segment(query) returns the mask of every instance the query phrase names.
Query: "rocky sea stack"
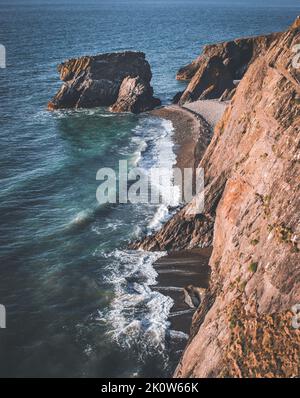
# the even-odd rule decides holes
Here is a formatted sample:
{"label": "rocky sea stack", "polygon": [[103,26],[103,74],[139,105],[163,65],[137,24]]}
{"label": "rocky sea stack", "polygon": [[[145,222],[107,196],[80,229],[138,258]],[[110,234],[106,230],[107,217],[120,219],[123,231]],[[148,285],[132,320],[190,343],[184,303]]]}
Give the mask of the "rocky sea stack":
{"label": "rocky sea stack", "polygon": [[129,112],[138,113],[150,110],[161,104],[160,100],[153,97],[153,89],[150,84],[152,76],[150,66],[145,58],[145,54],[141,52],[126,51],[119,53],[109,53],[92,56],[85,56],[78,58],[69,60],[59,65],[58,70],[61,79],[64,83],[58,92],[48,104],[48,110],[62,109],[83,108],[90,108],[102,106],[110,106],[112,111],[119,112]]}
{"label": "rocky sea stack", "polygon": [[262,56],[273,42],[280,37],[281,33],[274,33],[274,34],[243,38],[234,40],[205,46],[202,54],[191,63],[181,68],[176,75],[177,80],[190,80],[189,84],[184,92],[175,95],[174,102],[182,104],[202,99],[219,99],[222,95],[224,100],[231,99],[235,91],[237,82],[242,78],[250,65],[255,61],[258,56]]}

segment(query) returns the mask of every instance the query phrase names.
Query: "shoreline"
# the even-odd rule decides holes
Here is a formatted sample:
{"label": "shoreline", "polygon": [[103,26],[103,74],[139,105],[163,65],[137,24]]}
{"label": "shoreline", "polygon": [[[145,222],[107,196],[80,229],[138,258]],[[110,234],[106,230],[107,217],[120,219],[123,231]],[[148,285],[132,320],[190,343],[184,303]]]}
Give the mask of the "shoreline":
{"label": "shoreline", "polygon": [[175,166],[181,169],[194,167],[195,160],[194,157],[195,147],[198,140],[199,132],[201,129],[201,121],[199,116],[189,110],[177,105],[170,105],[156,109],[150,112],[150,114],[165,119],[169,120],[172,122],[174,130],[174,134],[172,138],[174,143],[174,147],[173,149],[176,156],[176,162]]}
{"label": "shoreline", "polygon": [[[156,261],[153,265],[158,274],[157,280],[157,284],[154,289],[172,298],[174,303],[169,315],[170,329],[179,332],[183,332],[185,335],[190,336],[193,316],[201,304],[203,298],[201,299],[200,304],[193,307],[189,306],[187,302],[187,296],[192,297],[188,292],[189,288],[200,289],[204,290],[208,288],[210,273],[209,261],[212,251],[212,247],[202,249],[198,249],[171,251],[165,256]],[[174,129],[174,134],[172,138],[174,143],[174,151],[176,155],[176,162],[175,166],[181,169],[197,167],[212,137],[214,128],[220,118],[225,110],[227,103],[221,103],[218,101],[197,101],[186,106],[182,107],[178,105],[169,105],[149,112],[149,114],[163,118],[171,121]]]}
{"label": "shoreline", "polygon": [[176,162],[175,166],[182,170],[185,168],[197,168],[198,164],[203,156],[206,149],[212,137],[214,129],[217,123],[221,118],[229,102],[221,102],[217,100],[200,100],[181,106],[173,104],[152,110],[148,114],[169,120],[172,122],[174,130],[173,140],[174,144],[174,150],[176,157]]}
{"label": "shoreline", "polygon": [[172,122],[174,130],[174,134],[172,138],[174,143],[174,147],[173,149],[176,156],[176,163],[174,167],[180,168],[182,170],[185,168],[195,168],[203,155],[207,145],[211,138],[212,134],[212,126],[205,120],[201,114],[180,106],[178,105],[167,105],[167,106],[159,108],[149,112],[150,115],[157,116],[161,118],[169,120]]}

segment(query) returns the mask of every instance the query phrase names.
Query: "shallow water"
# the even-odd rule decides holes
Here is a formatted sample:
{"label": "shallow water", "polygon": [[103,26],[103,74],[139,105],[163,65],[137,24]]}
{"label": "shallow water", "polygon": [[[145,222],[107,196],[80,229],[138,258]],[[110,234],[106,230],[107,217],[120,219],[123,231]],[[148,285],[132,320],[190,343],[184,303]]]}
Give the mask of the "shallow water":
{"label": "shallow water", "polygon": [[137,205],[98,205],[95,194],[97,189],[96,172],[101,167],[117,168],[119,159],[127,159],[131,165],[139,165],[145,168],[161,164],[170,167],[174,162],[171,123],[154,117],[110,114],[104,109],[48,113],[45,109],[47,102],[59,86],[56,64],[68,58],[85,54],[131,49],[144,51],[152,67],[155,93],[166,103],[185,86],[174,78],[177,69],[197,56],[203,44],[254,34],[270,32],[286,28],[300,11],[295,0],[291,6],[246,6],[235,3],[179,1],[141,2],[128,1],[49,4],[43,1],[1,3],[0,24],[0,42],[7,48],[7,69],[0,69],[1,210],[1,261],[0,302],[7,308],[7,329],[0,330],[0,375],[5,376],[71,376],[112,377],[163,376],[171,373],[180,354],[170,341],[172,336],[181,339],[185,337],[169,331],[168,315],[172,304],[171,299],[150,288],[156,281],[156,273],[151,264],[162,254],[137,253],[125,250],[130,240],[159,228],[168,215],[165,206]]}

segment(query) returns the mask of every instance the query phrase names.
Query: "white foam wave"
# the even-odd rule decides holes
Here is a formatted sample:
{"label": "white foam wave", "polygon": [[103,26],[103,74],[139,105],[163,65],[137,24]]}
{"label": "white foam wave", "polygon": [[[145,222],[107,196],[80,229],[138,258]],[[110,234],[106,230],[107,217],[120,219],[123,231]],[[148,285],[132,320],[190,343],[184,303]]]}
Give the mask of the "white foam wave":
{"label": "white foam wave", "polygon": [[103,223],[95,225],[92,226],[91,230],[98,235],[103,235],[103,231],[116,231],[123,223],[123,221],[122,220],[114,219],[114,221],[113,222]]}
{"label": "white foam wave", "polygon": [[141,161],[143,152],[147,149],[147,142],[143,139],[137,138],[139,137],[134,137],[132,140],[133,142],[137,144],[137,148],[135,152],[131,161],[131,163],[134,167],[138,166],[140,161]]}
{"label": "white foam wave", "polygon": [[169,326],[168,317],[174,301],[169,297],[165,296],[157,291],[153,291],[150,287],[156,284],[157,273],[152,265],[159,258],[167,254],[160,252],[152,253],[140,251],[124,251],[117,250],[106,256],[112,259],[109,269],[109,273],[105,280],[114,286],[115,296],[110,308],[102,317],[109,326],[109,332],[112,338],[120,345],[127,348],[135,346],[139,347],[139,352],[143,355],[153,351],[163,354],[165,346],[166,333]]}
{"label": "white foam wave", "polygon": [[77,213],[75,217],[70,221],[69,226],[79,226],[84,225],[90,222],[93,218],[94,214],[93,210],[87,209],[88,210],[79,211],[81,212]]}
{"label": "white foam wave", "polygon": [[171,314],[170,313],[170,317],[175,317],[179,315],[182,315],[192,313],[194,312],[194,309],[185,309],[187,310],[176,311]]}
{"label": "white foam wave", "polygon": [[149,231],[149,233],[152,233],[154,231],[158,231],[162,226],[168,219],[170,216],[170,214],[167,206],[163,204],[161,205],[160,205],[151,221],[149,223],[147,227]]}
{"label": "white foam wave", "polygon": [[[168,120],[152,118],[142,120],[140,124],[134,129],[134,135],[132,138],[132,143],[138,146],[134,156],[134,165],[139,165],[148,176],[151,184],[151,189],[156,191],[161,198],[162,203],[158,207],[152,219],[147,227],[149,233],[159,230],[162,226],[171,216],[169,210],[169,206],[175,207],[179,205],[180,200],[179,189],[175,188],[171,188],[171,182],[174,177],[173,172],[173,168],[176,162],[176,156],[173,150],[174,144],[172,138],[174,132],[174,128],[172,122]],[[155,175],[152,175],[150,171],[152,167],[160,169],[160,180],[158,181]],[[147,156],[143,155],[147,148]]]}
{"label": "white foam wave", "polygon": [[169,333],[171,339],[174,340],[187,340],[189,337],[189,335],[181,331],[174,330],[170,330]]}
{"label": "white foam wave", "polygon": [[[100,313],[99,317],[106,323],[111,338],[124,348],[136,347],[142,357],[150,352],[160,352],[162,356],[166,355],[165,345],[166,339],[170,337],[168,329],[170,325],[168,320],[173,303],[171,298],[152,288],[156,283],[157,273],[153,265],[156,260],[166,254],[162,252],[152,252],[116,250],[111,253],[103,255],[109,260],[106,270],[105,281],[113,286],[115,295],[108,309]],[[174,131],[171,121],[148,117],[141,120],[139,124],[134,130],[130,146],[133,148],[132,164],[141,168],[147,173],[153,167],[166,169],[168,179],[172,178],[172,169],[176,161],[176,157],[173,151],[172,135]],[[158,230],[170,216],[169,205],[174,206],[178,204],[174,194],[170,204],[170,193],[159,184],[158,188],[163,201],[157,208],[153,217],[147,227],[148,231]],[[155,180],[151,183],[155,186]],[[136,233],[141,232],[137,229]]]}

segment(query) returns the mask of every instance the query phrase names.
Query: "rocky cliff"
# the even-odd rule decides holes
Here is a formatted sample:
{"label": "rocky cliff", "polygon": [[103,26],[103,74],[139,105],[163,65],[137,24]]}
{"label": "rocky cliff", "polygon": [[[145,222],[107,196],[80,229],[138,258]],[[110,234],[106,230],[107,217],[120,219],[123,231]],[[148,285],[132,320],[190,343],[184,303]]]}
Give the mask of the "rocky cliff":
{"label": "rocky cliff", "polygon": [[300,334],[293,311],[294,305],[300,303],[300,226],[299,222],[300,202],[300,126],[300,70],[295,62],[295,45],[300,44],[300,22],[298,18],[291,28],[273,40],[263,54],[252,62],[237,88],[236,92],[222,119],[215,128],[214,135],[200,163],[205,172],[205,211],[197,216],[190,215],[195,203],[189,204],[179,212],[155,235],[147,238],[140,244],[143,249],[163,249],[174,250],[214,245],[210,260],[211,274],[210,284],[203,301],[194,316],[189,342],[175,373],[175,377],[300,377]]}
{"label": "rocky cliff", "polygon": [[49,110],[68,108],[88,108],[102,106],[111,106],[113,111],[118,112],[129,112],[138,113],[153,109],[160,104],[160,100],[153,97],[153,90],[150,84],[152,76],[149,63],[145,60],[145,53],[128,51],[127,52],[102,54],[94,56],[85,56],[80,58],[68,60],[58,66],[58,70],[61,80],[64,82],[61,88],[48,105]]}
{"label": "rocky cliff", "polygon": [[271,43],[279,37],[280,33],[240,39],[232,41],[224,42],[205,46],[201,55],[190,64],[180,69],[175,77],[179,80],[191,80],[184,92],[177,94],[175,100],[181,104],[199,99],[215,99],[221,97],[226,90],[228,93],[235,88],[235,82],[241,79],[250,65],[257,57],[262,56],[269,47]]}
{"label": "rocky cliff", "polygon": [[252,64],[240,84],[230,106],[217,128],[213,140],[200,164],[205,168],[208,187],[214,183],[224,190],[216,210],[213,241],[213,251],[210,263],[212,274],[206,305],[198,310],[194,318],[193,334],[175,376],[205,377],[210,376],[263,377],[291,377],[300,375],[300,331],[293,328],[291,308],[300,301],[300,238],[299,219],[300,203],[299,199],[300,121],[300,111],[298,97],[300,93],[300,70],[293,67],[294,46],[300,42],[299,23],[272,43],[267,52]]}

